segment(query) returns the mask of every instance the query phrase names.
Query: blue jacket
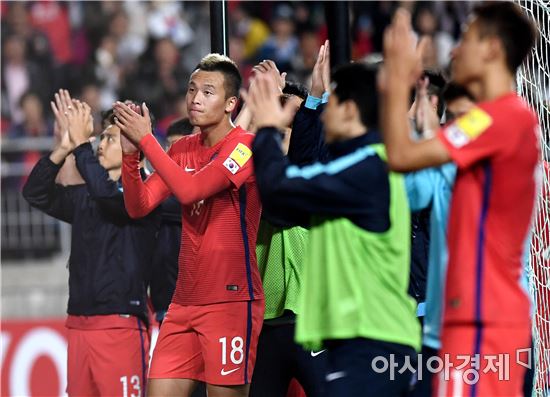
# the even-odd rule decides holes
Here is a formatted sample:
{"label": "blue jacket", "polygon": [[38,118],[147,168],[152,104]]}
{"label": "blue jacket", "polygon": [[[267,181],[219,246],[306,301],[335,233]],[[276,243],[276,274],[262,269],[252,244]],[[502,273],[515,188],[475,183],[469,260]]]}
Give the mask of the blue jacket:
{"label": "blue jacket", "polygon": [[451,199],[456,173],[456,166],[452,163],[448,163],[439,167],[427,169],[407,174],[405,180],[409,202],[412,211],[417,211],[431,206],[430,223],[430,236],[426,301],[426,312],[424,322],[424,344],[434,349],[439,349],[441,344],[440,339],[442,316],[442,308],[448,255],[447,248],[447,224]]}
{"label": "blue jacket", "polygon": [[174,196],[170,196],[160,204],[161,219],[161,223],[156,246],[154,251],[150,290],[153,308],[157,315],[157,320],[161,320],[167,310],[172,298],[176,283],[178,272],[178,261],[180,249],[182,224],[181,204]]}
{"label": "blue jacket", "polygon": [[350,140],[334,143],[327,146],[328,159],[310,165],[301,167],[291,164],[288,158],[284,156],[280,147],[281,135],[276,128],[263,128],[258,131],[253,144],[254,162],[257,182],[263,205],[269,205],[271,210],[285,217],[288,222],[308,220],[311,214],[331,215],[347,218],[359,227],[372,232],[383,232],[389,229],[390,224],[389,213],[389,183],[386,163],[365,146],[382,142],[376,130]]}
{"label": "blue jacket", "polygon": [[68,265],[69,273],[69,291],[68,314],[79,315],[134,314],[147,322],[147,291],[150,275],[153,251],[160,221],[159,212],[155,211],[146,217],[138,220],[131,219],[125,209],[122,189],[118,183],[111,180],[107,172],[99,163],[89,143],[85,143],[76,148],[74,152],[77,167],[86,184],[65,187],[55,183],[55,178],[61,166],[53,163],[48,156],[42,158],[34,167],[23,189],[23,196],[32,206],[56,218],[72,225],[71,251]]}

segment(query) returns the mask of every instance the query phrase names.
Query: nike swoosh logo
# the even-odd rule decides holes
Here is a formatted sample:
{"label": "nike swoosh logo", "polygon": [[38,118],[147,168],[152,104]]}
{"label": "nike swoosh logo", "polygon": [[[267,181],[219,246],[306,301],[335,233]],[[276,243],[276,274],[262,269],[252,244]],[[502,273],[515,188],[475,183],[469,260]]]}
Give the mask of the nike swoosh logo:
{"label": "nike swoosh logo", "polygon": [[317,352],[311,351],[311,356],[314,357],[315,357],[321,354],[327,350],[325,349]]}
{"label": "nike swoosh logo", "polygon": [[186,165],[185,170],[187,172],[191,172],[196,170],[193,168],[188,168]]}
{"label": "nike swoosh logo", "polygon": [[347,373],[343,371],[340,371],[336,372],[330,373],[326,375],[326,381],[329,382],[333,381],[337,379],[342,378],[347,376]]}
{"label": "nike swoosh logo", "polygon": [[236,368],[228,371],[224,371],[226,370],[222,368],[220,373],[221,373],[222,376],[225,376],[230,374],[240,369],[240,367],[238,367]]}

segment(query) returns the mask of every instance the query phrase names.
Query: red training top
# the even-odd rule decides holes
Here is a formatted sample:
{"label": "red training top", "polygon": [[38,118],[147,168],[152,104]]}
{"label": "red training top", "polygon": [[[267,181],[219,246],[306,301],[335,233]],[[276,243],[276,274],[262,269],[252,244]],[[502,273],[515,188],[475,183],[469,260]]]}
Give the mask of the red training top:
{"label": "red training top", "polygon": [[495,100],[480,104],[454,122],[444,127],[439,135],[459,169],[453,193],[448,233],[449,260],[444,311],[444,324],[467,324],[488,325],[527,324],[530,320],[530,309],[528,297],[520,284],[523,254],[531,224],[537,186],[536,168],[540,157],[537,115],[514,93],[510,93]]}
{"label": "red training top", "polygon": [[261,213],[261,205],[254,174],[251,147],[254,136],[237,126],[229,132],[222,140],[212,147],[203,146],[204,134],[196,134],[184,137],[176,142],[166,155],[152,134],[141,139],[140,146],[156,171],[143,183],[140,178],[138,166],[139,154],[124,155],[122,173],[125,205],[131,217],[140,217],[150,212],[172,192],[182,204],[182,233],[178,277],[172,302],[183,305],[200,305],[224,302],[263,299],[263,291],[255,254],[256,237]]}

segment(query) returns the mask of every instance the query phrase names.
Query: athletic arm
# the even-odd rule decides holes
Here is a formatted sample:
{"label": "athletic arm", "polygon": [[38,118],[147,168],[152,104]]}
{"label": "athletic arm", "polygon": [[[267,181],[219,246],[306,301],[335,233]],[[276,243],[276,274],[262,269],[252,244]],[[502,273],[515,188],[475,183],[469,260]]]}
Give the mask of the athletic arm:
{"label": "athletic arm", "polygon": [[212,161],[195,174],[191,174],[187,172],[171,158],[164,151],[152,135],[148,135],[140,142],[140,146],[162,180],[168,188],[182,204],[191,204],[209,197],[230,187],[231,181],[217,165],[217,161]]}
{"label": "athletic arm", "polygon": [[386,82],[386,91],[383,96],[382,115],[382,122],[383,134],[387,152],[389,166],[392,170],[400,172],[409,172],[425,168],[438,166],[451,161],[451,156],[443,142],[438,137],[422,141],[412,141],[411,136],[411,129],[407,113],[409,109],[409,87],[401,81],[394,79]]}
{"label": "athletic arm", "polygon": [[270,127],[259,129],[253,146],[255,171],[262,200],[267,206],[271,206],[279,211],[286,210],[298,213],[347,216],[366,215],[369,210],[368,198],[369,194],[368,190],[370,186],[375,186],[379,181],[375,179],[374,173],[371,161],[380,161],[370,148],[363,148],[363,157],[354,164],[350,164],[337,160],[327,164],[318,163],[308,166],[300,167],[290,164],[289,160],[284,156],[280,148],[280,133],[277,129]]}
{"label": "athletic arm", "polygon": [[241,126],[241,127],[246,130],[250,130],[249,129],[252,123],[252,114],[246,104],[245,102],[235,120],[235,125]]}

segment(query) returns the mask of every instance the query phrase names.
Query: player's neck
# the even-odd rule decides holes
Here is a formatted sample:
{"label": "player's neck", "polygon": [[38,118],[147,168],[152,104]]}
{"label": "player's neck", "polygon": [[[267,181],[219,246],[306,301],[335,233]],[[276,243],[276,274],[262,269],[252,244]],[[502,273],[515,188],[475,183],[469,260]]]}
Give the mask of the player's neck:
{"label": "player's neck", "polygon": [[115,182],[119,180],[121,176],[121,168],[118,168],[114,169],[108,170],[108,173],[111,180],[115,181]]}
{"label": "player's neck", "polygon": [[222,122],[214,126],[201,128],[201,133],[205,136],[204,141],[204,145],[209,147],[213,146],[220,141],[235,127],[231,120],[229,118],[225,118]]}
{"label": "player's neck", "polygon": [[468,85],[468,89],[474,96],[478,102],[491,101],[499,98],[509,93],[514,91],[515,81],[514,75],[509,72],[506,67],[497,67],[487,72],[483,78]]}

